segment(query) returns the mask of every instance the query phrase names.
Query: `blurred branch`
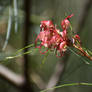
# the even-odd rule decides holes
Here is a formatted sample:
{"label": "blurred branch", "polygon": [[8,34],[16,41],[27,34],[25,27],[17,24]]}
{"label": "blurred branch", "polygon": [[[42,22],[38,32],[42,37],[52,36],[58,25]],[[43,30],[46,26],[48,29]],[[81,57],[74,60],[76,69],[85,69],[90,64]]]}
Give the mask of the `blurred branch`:
{"label": "blurred branch", "polygon": [[14,0],[14,11],[15,23],[15,32],[19,31],[18,30],[18,9],[17,4],[17,0]]}
{"label": "blurred branch", "polygon": [[6,46],[7,46],[10,35],[12,22],[12,10],[10,5],[9,10],[9,14],[8,25],[6,37],[6,39],[3,47],[2,50],[5,50]]}
{"label": "blurred branch", "polygon": [[7,81],[13,85],[18,88],[24,83],[24,78],[23,77],[18,75],[11,71],[7,68],[2,65],[0,65],[0,77]]}
{"label": "blurred branch", "polygon": [[[61,77],[62,79],[63,74],[65,70],[65,68],[67,64],[68,58],[69,60],[70,54],[68,53],[66,53],[63,59],[64,60],[59,61],[59,63],[57,63],[55,70],[50,79],[50,80],[47,85],[46,89],[51,88],[55,86],[56,86],[56,85],[59,81]],[[47,92],[54,92],[56,90],[54,89],[49,91]]]}
{"label": "blurred branch", "polygon": [[[59,80],[60,76],[63,71],[64,67],[64,63],[60,61],[60,62],[57,63],[55,70],[50,79],[46,88],[46,89],[51,88],[55,86]],[[53,92],[54,90],[55,89],[48,91],[49,92]]]}
{"label": "blurred branch", "polygon": [[42,79],[37,73],[32,73],[30,77],[32,80],[37,86],[38,87],[41,89],[45,89],[46,85],[46,84]]}

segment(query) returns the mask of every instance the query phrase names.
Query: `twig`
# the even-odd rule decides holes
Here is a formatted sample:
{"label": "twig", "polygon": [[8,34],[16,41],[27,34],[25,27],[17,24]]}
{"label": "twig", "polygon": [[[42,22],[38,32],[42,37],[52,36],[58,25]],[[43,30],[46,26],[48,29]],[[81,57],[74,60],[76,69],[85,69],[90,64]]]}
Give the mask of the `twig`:
{"label": "twig", "polygon": [[86,57],[92,61],[92,57],[87,54],[80,45],[80,47],[78,47],[74,44],[73,46],[81,52],[80,55],[82,52],[82,55]]}

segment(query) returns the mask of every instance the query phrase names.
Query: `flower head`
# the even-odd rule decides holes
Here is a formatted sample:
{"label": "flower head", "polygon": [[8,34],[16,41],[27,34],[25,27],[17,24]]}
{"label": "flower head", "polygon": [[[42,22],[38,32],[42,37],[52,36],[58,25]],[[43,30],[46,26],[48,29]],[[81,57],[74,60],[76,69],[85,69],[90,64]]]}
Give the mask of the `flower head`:
{"label": "flower head", "polygon": [[[35,47],[39,48],[41,54],[42,53],[43,54],[47,52],[48,50],[48,49],[52,49],[52,50],[56,49],[58,53],[59,51],[60,55],[61,56],[62,56],[62,52],[65,52],[66,50],[66,48],[65,48],[67,44],[66,45],[67,41],[66,43],[67,38],[67,34],[66,30],[63,30],[61,33],[60,30],[56,28],[57,27],[53,25],[52,21],[48,21],[50,20],[46,21],[41,21],[41,25],[40,26],[41,30],[39,34],[36,39],[35,44],[36,44],[39,39],[41,42],[42,43],[38,46]],[[43,46],[47,48],[47,50],[45,52],[41,52],[41,47]],[[58,56],[57,53],[56,56]]]}
{"label": "flower head", "polygon": [[[63,56],[63,55],[66,51],[67,50],[67,46],[70,46],[71,43],[70,38],[69,39],[67,32],[68,34],[67,29],[69,28],[70,24],[69,17],[70,19],[73,15],[72,13],[71,15],[67,17],[62,21],[61,22],[61,26],[63,30],[62,33],[58,28],[57,30],[56,24],[55,26],[51,20],[41,21],[40,30],[40,32],[37,37],[35,41],[35,46],[37,42],[39,40],[41,42],[39,46],[37,46],[35,47],[39,48],[41,54],[42,53],[43,54],[47,52],[49,48],[52,52],[52,50],[56,50],[56,56],[60,57]],[[74,42],[79,41],[80,43],[80,37],[77,35],[75,35],[71,37],[73,41],[76,41]],[[41,51],[42,46],[44,46],[44,47],[48,49],[44,52]],[[75,43],[73,42],[72,42],[73,44]]]}

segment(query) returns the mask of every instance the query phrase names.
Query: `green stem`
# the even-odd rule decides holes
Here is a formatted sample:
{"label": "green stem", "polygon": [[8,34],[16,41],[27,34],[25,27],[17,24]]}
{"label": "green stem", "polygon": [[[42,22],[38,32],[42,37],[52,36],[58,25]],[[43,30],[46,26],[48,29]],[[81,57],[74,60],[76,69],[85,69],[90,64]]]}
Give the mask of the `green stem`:
{"label": "green stem", "polygon": [[[35,47],[35,44],[30,44],[26,46],[25,47],[18,50],[15,54],[17,54],[23,51],[24,49],[32,47]],[[41,42],[36,43],[39,45],[40,43]]]}
{"label": "green stem", "polygon": [[46,91],[55,89],[64,87],[73,86],[85,85],[86,86],[92,86],[92,83],[72,83],[68,84],[64,84],[50,88],[40,91],[41,92],[46,92]]}
{"label": "green stem", "polygon": [[35,46],[33,45],[35,44],[30,44],[26,46],[25,47],[18,50],[15,54],[19,54],[18,53],[23,51],[23,50],[27,48]]}
{"label": "green stem", "polygon": [[67,47],[70,51],[81,59],[86,63],[84,64],[91,64],[81,56],[75,52],[75,51],[68,47]]}
{"label": "green stem", "polygon": [[19,57],[23,55],[31,53],[32,51],[30,49],[30,51],[20,54],[19,55],[6,57],[6,59],[11,59]]}
{"label": "green stem", "polygon": [[[15,52],[15,55],[6,57],[5,60],[10,59],[16,58],[26,54],[28,54],[32,52],[32,50],[30,50],[27,52],[20,54],[19,53],[23,51],[23,50],[27,48],[34,47],[34,44],[30,44],[26,46],[25,47],[20,49]],[[39,42],[36,44],[41,44]],[[17,55],[18,54],[20,55]]]}

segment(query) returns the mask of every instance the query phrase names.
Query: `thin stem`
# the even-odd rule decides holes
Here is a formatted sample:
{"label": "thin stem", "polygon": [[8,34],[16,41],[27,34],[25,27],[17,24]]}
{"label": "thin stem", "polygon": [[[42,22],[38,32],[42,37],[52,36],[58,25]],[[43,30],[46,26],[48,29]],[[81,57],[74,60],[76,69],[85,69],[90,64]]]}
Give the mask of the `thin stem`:
{"label": "thin stem", "polygon": [[77,47],[74,43],[73,45],[74,47],[80,51],[83,55],[84,56],[85,56],[92,61],[92,57],[87,54],[80,45],[80,47]]}
{"label": "thin stem", "polygon": [[25,52],[21,54],[14,56],[10,56],[5,58],[5,61],[7,59],[11,59],[15,58],[28,54],[32,52],[32,50]]}
{"label": "thin stem", "polygon": [[81,59],[86,63],[84,64],[88,64],[90,63],[81,56],[74,51],[68,47],[68,49]]}
{"label": "thin stem", "polygon": [[72,83],[68,84],[64,84],[50,88],[40,91],[41,92],[46,92],[46,91],[55,89],[64,87],[75,86],[85,85],[86,86],[92,86],[92,83]]}

